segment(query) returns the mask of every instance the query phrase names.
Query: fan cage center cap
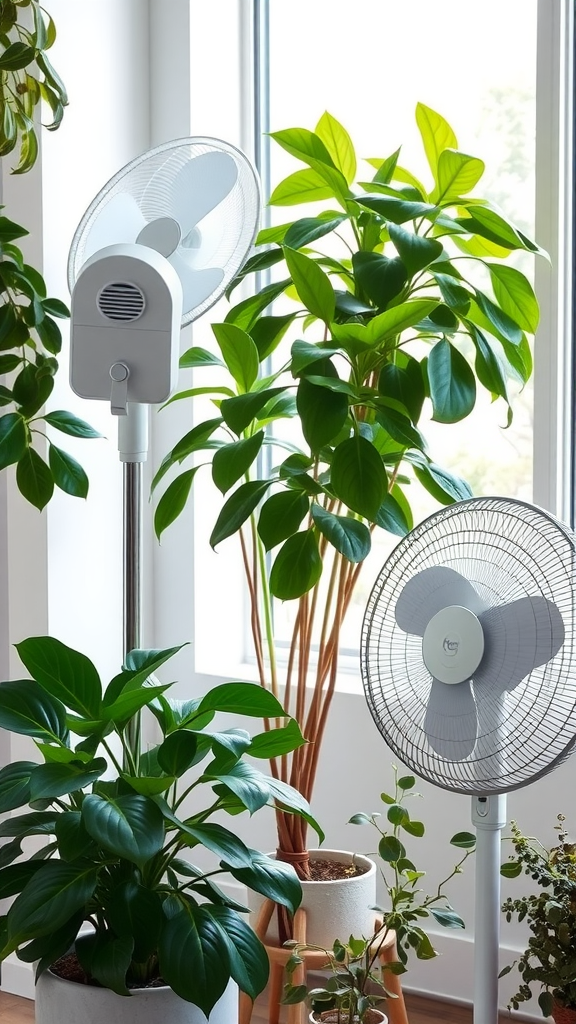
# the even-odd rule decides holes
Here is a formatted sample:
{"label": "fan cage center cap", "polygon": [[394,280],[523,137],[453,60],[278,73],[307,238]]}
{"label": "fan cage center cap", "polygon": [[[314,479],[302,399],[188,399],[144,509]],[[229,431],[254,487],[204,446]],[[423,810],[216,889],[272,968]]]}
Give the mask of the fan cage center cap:
{"label": "fan cage center cap", "polygon": [[484,651],[484,635],[481,623],[476,615],[467,608],[456,605],[443,608],[431,618],[425,630],[422,643],[422,655],[426,667],[434,678],[447,684],[458,684],[471,678],[481,662]]}

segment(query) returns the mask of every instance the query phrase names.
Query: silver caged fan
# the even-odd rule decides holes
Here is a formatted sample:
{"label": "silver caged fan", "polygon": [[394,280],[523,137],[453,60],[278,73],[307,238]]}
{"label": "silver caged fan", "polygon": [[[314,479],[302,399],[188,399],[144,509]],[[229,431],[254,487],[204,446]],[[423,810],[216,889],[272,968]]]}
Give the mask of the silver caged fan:
{"label": "silver caged fan", "polygon": [[222,141],[209,138],[185,138],[166,143],[133,160],[106,184],[86,211],[75,233],[69,256],[68,277],[72,300],[70,379],[73,390],[82,397],[107,401],[118,418],[119,453],[124,469],[124,652],[140,646],[142,466],[147,457],[148,405],[165,402],[177,383],[180,331],[210,308],[220,297],[244,264],[254,241],[261,205],[259,182],[251,164],[241,151]]}
{"label": "silver caged fan", "polygon": [[498,1017],[498,956],[500,908],[500,837],[506,821],[505,792],[525,786],[554,769],[571,751],[576,741],[576,672],[574,588],[575,538],[570,530],[544,511],[522,502],[500,498],[473,498],[435,513],[401,541],[383,566],[368,602],[362,629],[361,667],[367,701],[373,717],[387,744],[418,776],[444,789],[472,795],[472,819],[477,830],[474,1024],[496,1024]]}

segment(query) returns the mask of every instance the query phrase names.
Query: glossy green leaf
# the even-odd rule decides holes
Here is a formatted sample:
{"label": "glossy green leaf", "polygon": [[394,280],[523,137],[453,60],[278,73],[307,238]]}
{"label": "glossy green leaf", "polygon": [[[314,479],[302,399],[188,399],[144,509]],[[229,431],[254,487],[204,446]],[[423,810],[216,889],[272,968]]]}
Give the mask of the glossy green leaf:
{"label": "glossy green leaf", "polygon": [[75,945],[77,956],[85,972],[106,988],[121,996],[128,996],[130,992],[126,985],[126,974],[131,963],[134,946],[134,936],[115,936],[111,930],[107,929],[80,935]]}
{"label": "glossy green leaf", "polygon": [[412,526],[408,521],[401,506],[391,493],[386,495],[374,520],[378,526],[396,536],[404,537],[410,530]]}
{"label": "glossy green leaf", "polygon": [[458,279],[448,274],[442,273],[438,271],[434,267],[433,275],[439,287],[443,299],[446,304],[458,314],[467,314],[470,305],[471,293],[460,283]]}
{"label": "glossy green leaf", "polygon": [[3,900],[20,892],[25,886],[30,879],[42,865],[40,861],[33,861],[29,860],[3,868],[0,872],[0,900]]}
{"label": "glossy green leaf", "polygon": [[8,818],[0,822],[0,837],[14,837],[18,839],[33,835],[49,835],[54,834],[56,820],[58,816],[55,812],[34,811],[26,814]]}
{"label": "glossy green leaf", "polygon": [[158,502],[154,515],[154,528],[156,536],[159,540],[163,532],[175,521],[185,508],[196,473],[200,467],[196,466],[178,475],[170,484]]}
{"label": "glossy green leaf", "polygon": [[179,362],[180,368],[195,368],[203,366],[223,366],[224,364],[221,359],[209,351],[203,348],[197,346],[193,346],[182,354]]}
{"label": "glossy green leaf", "polygon": [[419,102],[416,107],[416,120],[421,136],[429,166],[435,180],[437,180],[438,166],[440,155],[445,149],[452,149],[456,150],[458,145],[456,136],[447,121],[439,114],[429,107]]}
{"label": "glossy green leaf", "polygon": [[33,680],[6,681],[0,685],[0,727],[10,731],[48,741],[65,741],[67,737],[66,714],[63,704],[49,694]]}
{"label": "glossy green leaf", "polygon": [[18,949],[18,959],[28,963],[39,961],[37,969],[37,977],[46,969],[58,959],[70,950],[81,927],[84,915],[81,910],[73,914],[70,919],[60,927],[38,938],[33,939],[25,946]]}
{"label": "glossy green leaf", "polygon": [[362,206],[371,210],[387,221],[395,225],[399,225],[422,217],[431,218],[437,211],[437,207],[429,203],[405,200],[390,196],[376,194],[357,196],[356,201]]}
{"label": "glossy green leaf", "polygon": [[52,799],[84,788],[93,784],[109,768],[105,758],[98,758],[86,765],[80,764],[46,764],[38,766],[31,779],[30,788],[32,800]]}
{"label": "glossy green leaf", "polygon": [[239,479],[245,475],[256,459],[261,449],[264,438],[264,431],[262,430],[248,438],[227,444],[216,451],[213,457],[212,466],[212,477],[215,484],[222,493],[226,493]]}
{"label": "glossy green leaf", "polygon": [[167,736],[163,742],[158,748],[157,755],[159,765],[167,774],[178,777],[184,774],[194,763],[198,746],[198,738],[191,732],[180,730]]}
{"label": "glossy green leaf", "polygon": [[335,217],[310,217],[301,219],[290,225],[283,238],[283,243],[292,249],[297,250],[332,232],[346,219],[346,215],[342,214]]}
{"label": "glossy green leaf", "polygon": [[267,759],[287,753],[298,748],[306,743],[299,726],[295,719],[289,719],[286,725],[279,728],[271,729],[252,737],[250,748],[250,756]]}
{"label": "glossy green leaf", "polygon": [[60,861],[54,860],[46,863],[35,873],[13,904],[8,915],[8,932],[11,945],[19,944],[28,939],[33,939],[54,931],[69,921],[73,914],[86,904],[92,895],[96,886],[97,874],[96,868],[91,865],[77,866]]}
{"label": "glossy green leaf", "polygon": [[370,531],[365,525],[354,518],[336,515],[324,509],[316,503],[311,505],[312,517],[315,524],[326,539],[349,561],[353,563],[362,562],[370,552],[371,544]]}
{"label": "glossy green leaf", "polygon": [[510,878],[519,877],[523,870],[522,862],[509,861],[502,864],[500,869],[500,873],[503,877]]}
{"label": "glossy green leaf", "polygon": [[468,194],[473,189],[484,173],[485,165],[483,161],[458,151],[452,148],[442,150],[438,157],[436,177],[437,185],[430,198],[435,202],[444,203]]}
{"label": "glossy green leaf", "polygon": [[79,715],[97,719],[101,707],[102,690],[100,679],[96,669],[90,659],[52,637],[31,637],[15,645],[21,660],[32,676],[46,691]]}
{"label": "glossy green leaf", "polygon": [[18,413],[13,412],[0,416],[0,470],[19,461],[26,451],[27,439],[26,428],[24,420]]}
{"label": "glossy green leaf", "polygon": [[113,890],[107,913],[110,924],[118,936],[130,936],[134,942],[133,958],[138,963],[144,963],[148,957],[156,951],[163,920],[162,905],[158,893],[137,883],[136,879],[128,879]]}
{"label": "glossy green leaf", "polygon": [[425,396],[425,392],[420,363],[414,358],[406,356],[404,366],[400,363],[386,363],[380,374],[378,382],[378,392],[386,398],[400,402],[407,410],[413,423],[417,423],[420,417]]}
{"label": "glossy green leaf", "polygon": [[214,433],[222,423],[222,417],[215,417],[198,424],[183,436],[177,444],[173,447],[171,454],[171,458],[173,462],[180,462],[195,451],[200,449],[204,444]]}
{"label": "glossy green leaf", "polygon": [[259,360],[258,351],[250,335],[236,325],[229,323],[212,324],[212,328],[226,364],[241,393],[248,392],[258,376]]}
{"label": "glossy green leaf", "polygon": [[414,299],[397,305],[373,318],[366,328],[368,342],[372,345],[382,344],[384,340],[395,336],[418,323],[422,319],[430,314],[437,305],[437,299]]}
{"label": "glossy green leaf", "polygon": [[385,309],[391,300],[400,294],[407,280],[408,274],[406,268],[400,258],[393,258],[374,252],[359,251],[353,254],[352,261],[356,279],[370,300],[380,309]]}
{"label": "glossy green leaf", "polygon": [[63,860],[72,861],[85,857],[93,857],[97,849],[95,842],[87,832],[81,820],[81,813],[77,811],[68,811],[59,815],[56,821],[56,833],[59,855]]}
{"label": "glossy green leaf", "polygon": [[339,434],[346,422],[348,415],[348,400],[345,394],[334,391],[327,387],[320,387],[303,377],[299,384],[297,394],[297,407],[304,436],[312,451],[317,452],[332,441]]}
{"label": "glossy green leaf", "polygon": [[387,492],[387,476],[381,459],[371,443],[362,436],[356,436],[344,441],[335,448],[331,468],[331,487],[338,498],[350,509],[371,521],[375,518]]}
{"label": "glossy green leaf", "polygon": [[88,423],[71,413],[61,410],[56,410],[45,414],[44,419],[49,425],[62,432],[73,437],[86,438],[99,438],[103,436],[93,428]]}
{"label": "glossy green leaf", "polygon": [[85,797],[82,806],[82,819],[88,833],[101,845],[116,855],[141,866],[162,849],[164,838],[163,818],[159,809],[151,799],[141,795],[120,796],[115,798],[92,794]]}
{"label": "glossy green leaf", "polygon": [[[161,974],[165,981],[181,998],[186,999],[198,1006],[207,1016],[226,988],[230,975],[229,960],[227,946],[213,922],[210,907],[205,908],[188,902],[183,902],[181,911],[163,921],[158,950]],[[192,963],[195,969],[190,969]]]}
{"label": "glossy green leaf", "polygon": [[488,266],[496,300],[502,309],[521,329],[532,333],[536,332],[539,321],[539,307],[533,288],[524,274],[512,267],[489,263]]}
{"label": "glossy green leaf", "polygon": [[193,716],[189,715],[184,720],[184,724],[190,724],[194,717],[202,716],[206,711],[222,711],[232,715],[240,714],[250,717],[266,718],[285,717],[286,713],[277,698],[269,691],[254,683],[235,683],[231,682],[217,685],[202,697]]}
{"label": "glossy green leaf", "polygon": [[459,832],[450,839],[450,844],[458,848],[467,849],[473,849],[476,844],[476,837],[473,833],[467,832]]}
{"label": "glossy green leaf", "polygon": [[509,403],[508,387],[505,373],[499,355],[495,350],[490,342],[488,337],[473,324],[469,324],[470,333],[476,349],[475,369],[478,380],[492,395],[503,397]]}
{"label": "glossy green leaf", "polygon": [[257,294],[242,301],[230,309],[225,318],[225,322],[234,324],[249,333],[260,315],[276,298],[284,292],[291,282],[287,279],[279,282],[274,282],[259,290]]}
{"label": "glossy green leaf", "polygon": [[39,454],[33,448],[28,448],[18,461],[16,471],[16,479],[19,491],[28,502],[41,511],[48,503],[53,495],[54,481],[51,470]]}
{"label": "glossy green leaf", "polygon": [[417,428],[413,427],[409,419],[394,409],[377,403],[376,417],[377,421],[388,433],[397,444],[405,448],[415,448],[421,450],[426,450],[426,443],[424,437]]}
{"label": "glossy green leaf", "polygon": [[449,505],[456,501],[465,500],[473,496],[470,488],[466,481],[454,475],[432,462],[428,462],[423,458],[417,458],[417,453],[410,453],[409,461],[413,463],[415,475],[424,488],[442,505]]}
{"label": "glossy green leaf", "polygon": [[258,521],[258,532],[267,550],[270,550],[290,536],[297,532],[309,509],[309,498],[301,492],[290,490],[275,493],[267,499],[262,506]]}
{"label": "glossy green leaf", "polygon": [[264,361],[277,347],[295,318],[295,313],[290,313],[280,316],[262,316],[251,326],[251,336],[257,348],[260,362]]}
{"label": "glossy green leaf", "polygon": [[49,447],[49,465],[54,482],[61,490],[75,497],[86,498],[88,493],[89,485],[87,474],[79,463],[71,456],[50,442]]}
{"label": "glossy green leaf", "polygon": [[[477,290],[475,294],[477,305],[481,311],[499,335],[512,344],[520,344],[523,338],[523,334],[518,325],[487,296]],[[472,310],[468,313],[473,318]]]}
{"label": "glossy green leaf", "polygon": [[270,400],[284,393],[286,388],[280,387],[276,388],[270,388],[225,400],[221,404],[221,412],[225,422],[238,437],[243,432],[265,407]]}
{"label": "glossy green leaf", "polygon": [[[37,767],[36,763],[28,761],[16,761],[3,767],[0,771],[0,813],[4,813],[28,803],[30,798],[30,781],[31,775]],[[0,687],[0,698],[2,691]]]}
{"label": "glossy green leaf", "polygon": [[380,856],[385,862],[390,863],[397,862],[400,858],[405,856],[405,849],[402,843],[398,840],[396,836],[390,835],[384,835],[379,843],[378,850]]}
{"label": "glossy green leaf", "polygon": [[427,365],[430,394],[434,412],[433,420],[443,423],[455,423],[467,417],[474,407],[476,399],[476,383],[474,373],[464,356],[447,340],[443,339],[435,344],[430,352]]}
{"label": "glossy green leaf", "polygon": [[438,923],[444,927],[451,928],[464,928],[465,924],[461,917],[454,911],[450,908],[438,908],[430,907],[430,913]]}
{"label": "glossy green leaf", "polygon": [[117,725],[123,725],[140,710],[144,707],[149,706],[154,699],[159,697],[168,689],[171,684],[161,685],[136,687],[132,689],[128,688],[119,695],[113,703],[104,705],[101,710],[100,717],[102,723],[113,723]]}
{"label": "glossy green leaf", "polygon": [[210,546],[215,547],[225,539],[237,532],[254,511],[271,485],[271,481],[254,480],[240,485],[225,503],[220,512],[210,537]]}
{"label": "glossy green leaf", "polygon": [[356,157],[352,141],[347,131],[327,110],[320,119],[315,129],[315,133],[323,142],[334,164],[343,174],[348,184],[353,183],[356,173]]}
{"label": "glossy green leaf", "polygon": [[35,52],[34,48],[20,41],[16,41],[8,45],[0,56],[0,70],[5,71],[13,71],[22,69],[33,62],[35,58]]}
{"label": "glossy green leaf", "polygon": [[316,585],[322,573],[322,560],[319,553],[317,541],[313,530],[306,530],[290,536],[284,543],[275,558],[270,574],[270,589],[272,594],[280,600],[291,600],[299,597]]}
{"label": "glossy green leaf", "polygon": [[302,169],[291,174],[281,181],[271,194],[268,205],[275,206],[286,206],[297,205],[301,203],[314,202],[332,198],[334,194],[332,189],[320,175],[314,169]]}
{"label": "glossy green leaf", "polygon": [[315,260],[285,245],[283,249],[290,274],[299,297],[303,304],[314,316],[328,324],[334,319],[335,303],[334,291],[329,279]]}
{"label": "glossy green leaf", "polygon": [[475,204],[469,208],[467,217],[457,218],[457,222],[467,233],[480,236],[509,250],[524,249],[532,251],[520,233],[499,214],[488,207]]}
{"label": "glossy green leaf", "polygon": [[390,237],[409,277],[412,277],[439,259],[443,251],[443,246],[441,241],[408,231],[401,227],[390,223],[389,228]]}

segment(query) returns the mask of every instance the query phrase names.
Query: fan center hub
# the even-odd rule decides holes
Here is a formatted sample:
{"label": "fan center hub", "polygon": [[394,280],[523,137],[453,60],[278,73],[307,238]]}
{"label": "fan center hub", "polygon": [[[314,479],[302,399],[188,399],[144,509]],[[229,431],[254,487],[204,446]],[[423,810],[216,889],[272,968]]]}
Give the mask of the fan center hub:
{"label": "fan center hub", "polygon": [[424,633],[422,645],[423,660],[428,670],[434,678],[447,684],[456,684],[469,680],[480,664],[484,651],[484,635],[481,623],[476,615],[467,608],[456,605],[443,608],[430,619]]}

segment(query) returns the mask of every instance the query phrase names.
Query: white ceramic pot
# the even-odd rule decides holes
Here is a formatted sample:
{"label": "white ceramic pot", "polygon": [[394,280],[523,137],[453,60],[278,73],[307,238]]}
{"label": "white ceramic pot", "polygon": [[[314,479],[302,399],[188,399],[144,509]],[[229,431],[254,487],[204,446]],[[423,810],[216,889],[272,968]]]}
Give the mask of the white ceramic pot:
{"label": "white ceramic pot", "polygon": [[35,1024],[166,1024],[238,1024],[238,988],[232,980],[212,1011],[209,1018],[197,1007],[179,997],[168,987],[151,988],[136,990],[131,996],[123,997],[107,989],[77,983],[60,978],[48,970],[41,975],[36,986]]}
{"label": "white ceramic pot", "polygon": [[[374,931],[375,911],[370,909],[376,903],[376,865],[367,857],[346,851],[317,849],[310,851],[310,858],[331,860],[341,863],[356,863],[367,868],[364,874],[342,879],[326,881],[302,881],[303,896],[302,905],[306,909],[307,942],[330,949],[336,939],[346,940],[352,935],[356,937],[370,936]],[[263,899],[249,891],[248,898],[250,907],[257,913]],[[273,943],[277,940],[275,914],[270,924],[267,938]]]}

